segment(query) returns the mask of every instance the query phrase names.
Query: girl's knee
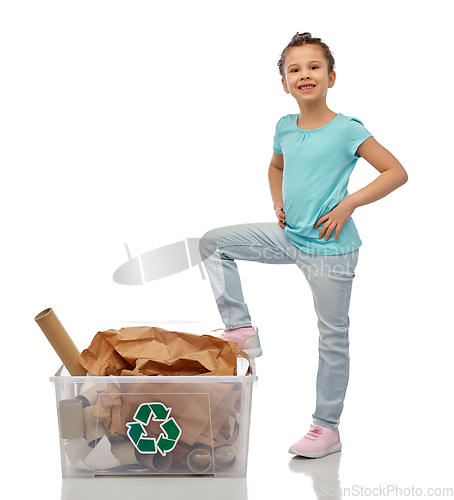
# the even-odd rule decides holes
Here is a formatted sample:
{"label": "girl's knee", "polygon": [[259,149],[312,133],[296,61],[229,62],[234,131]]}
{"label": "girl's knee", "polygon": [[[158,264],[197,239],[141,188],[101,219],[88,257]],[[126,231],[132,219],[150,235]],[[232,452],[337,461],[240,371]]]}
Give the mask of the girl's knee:
{"label": "girl's knee", "polygon": [[199,249],[202,257],[207,258],[215,252],[217,247],[217,243],[219,235],[219,229],[213,229],[206,232],[202,237],[199,242]]}

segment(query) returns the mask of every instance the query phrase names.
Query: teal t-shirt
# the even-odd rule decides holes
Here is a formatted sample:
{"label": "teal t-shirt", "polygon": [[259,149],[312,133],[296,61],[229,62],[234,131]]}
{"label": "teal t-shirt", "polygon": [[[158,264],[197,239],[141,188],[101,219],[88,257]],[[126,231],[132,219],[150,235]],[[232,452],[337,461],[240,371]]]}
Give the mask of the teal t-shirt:
{"label": "teal t-shirt", "polygon": [[358,248],[362,244],[352,217],[348,220],[341,230],[338,240],[334,240],[334,230],[328,241],[318,238],[321,227],[313,229],[317,220],[337,206],[348,193],[347,188],[350,175],[357,161],[360,157],[355,150],[371,135],[358,119],[345,116],[339,113],[333,120],[323,127],[311,130],[300,129],[297,125],[298,114],[292,114],[282,117],[277,124],[274,139],[273,151],[284,156],[284,163],[282,193],[286,223],[285,232],[295,246],[310,254],[333,255],[348,253]]}

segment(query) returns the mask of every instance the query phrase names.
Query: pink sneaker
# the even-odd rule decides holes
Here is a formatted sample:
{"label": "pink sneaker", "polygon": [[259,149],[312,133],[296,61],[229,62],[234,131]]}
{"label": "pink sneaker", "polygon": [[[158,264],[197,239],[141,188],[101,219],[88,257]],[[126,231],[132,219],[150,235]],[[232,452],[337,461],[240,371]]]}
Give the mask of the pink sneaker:
{"label": "pink sneaker", "polygon": [[290,453],[305,457],[314,458],[320,458],[326,455],[337,452],[341,450],[341,444],[338,429],[333,430],[320,425],[314,425],[312,424],[310,429],[304,437],[292,445],[289,450]]}
{"label": "pink sneaker", "polygon": [[239,328],[230,330],[224,330],[224,332],[221,336],[221,338],[228,341],[235,342],[238,344],[238,350],[244,350],[248,356],[252,358],[258,357],[262,355],[262,351],[258,334],[258,327],[243,327]]}

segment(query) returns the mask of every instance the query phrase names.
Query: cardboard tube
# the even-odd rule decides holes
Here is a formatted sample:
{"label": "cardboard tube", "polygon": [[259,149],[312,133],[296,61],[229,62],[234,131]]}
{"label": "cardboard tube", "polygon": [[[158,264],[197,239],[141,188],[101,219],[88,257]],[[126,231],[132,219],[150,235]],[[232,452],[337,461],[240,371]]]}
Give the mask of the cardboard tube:
{"label": "cardboard tube", "polygon": [[59,401],[58,406],[60,433],[61,439],[78,439],[84,437],[84,422],[82,406],[82,402],[77,399],[68,399]]}
{"label": "cardboard tube", "polygon": [[129,441],[122,440],[124,441],[112,442],[111,445],[111,450],[113,454],[119,461],[123,465],[135,465],[139,463],[135,455],[135,449],[132,443]]}
{"label": "cardboard tube", "polygon": [[[90,418],[90,414],[93,408],[92,406],[83,408],[83,418],[85,430],[85,437],[88,443],[92,443],[100,438],[108,435],[104,425],[101,421],[95,422]],[[81,406],[83,402],[79,399],[76,399],[81,402]]]}
{"label": "cardboard tube", "polygon": [[152,467],[155,471],[163,473],[169,470],[173,462],[173,460],[172,453],[168,453],[164,456],[158,453],[159,454],[152,455]]}
{"label": "cardboard tube", "polygon": [[80,390],[80,394],[75,399],[81,399],[84,408],[86,407],[95,405],[97,402],[99,393],[103,391],[108,388],[108,383],[102,383],[96,382],[98,383],[84,383]]}
{"label": "cardboard tube", "polygon": [[136,457],[139,462],[144,465],[156,471],[161,473],[165,472],[171,468],[173,461],[172,453],[168,453],[164,456],[158,453],[156,454],[141,454],[136,451]]}
{"label": "cardboard tube", "polygon": [[207,448],[199,448],[201,447],[193,449],[189,455],[187,459],[187,463],[190,469],[194,472],[200,474],[208,471],[212,464],[212,460],[211,451]]}
{"label": "cardboard tube", "polygon": [[80,354],[77,348],[71,339],[51,307],[41,312],[34,318],[69,372],[73,376],[80,376],[86,375],[87,370],[80,365],[78,361]]}
{"label": "cardboard tube", "polygon": [[235,450],[230,446],[222,446],[215,449],[214,453],[215,461],[215,466],[220,470],[226,470],[230,468],[234,465],[236,457]]}

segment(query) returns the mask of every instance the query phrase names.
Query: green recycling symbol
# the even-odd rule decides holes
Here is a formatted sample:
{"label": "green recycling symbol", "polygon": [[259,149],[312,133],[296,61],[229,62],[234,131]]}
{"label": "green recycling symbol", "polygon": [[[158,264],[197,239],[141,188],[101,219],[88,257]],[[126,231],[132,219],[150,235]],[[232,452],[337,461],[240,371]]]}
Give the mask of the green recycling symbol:
{"label": "green recycling symbol", "polygon": [[[150,403],[144,403],[139,405],[134,416],[134,422],[126,423],[128,436],[136,449],[143,454],[155,454],[159,451],[163,456],[174,449],[182,433],[181,429],[173,418],[169,418],[172,408],[168,408],[163,404],[159,402],[152,402]],[[157,439],[148,437],[145,428],[153,415],[153,421],[161,422],[160,427],[162,431]]]}

